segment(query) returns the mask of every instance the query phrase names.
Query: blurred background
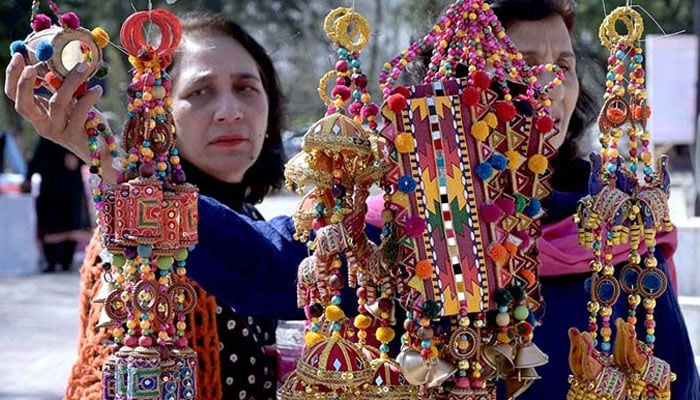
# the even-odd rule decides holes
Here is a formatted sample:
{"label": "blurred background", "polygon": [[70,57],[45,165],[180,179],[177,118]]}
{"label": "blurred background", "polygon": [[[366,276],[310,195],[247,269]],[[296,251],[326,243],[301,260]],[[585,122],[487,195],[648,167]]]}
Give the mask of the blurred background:
{"label": "blurred background", "polygon": [[[49,143],[43,142],[15,112],[9,100],[0,95],[0,360],[0,399],[58,399],[62,397],[71,364],[76,356],[79,264],[93,224],[92,207],[79,190],[66,194],[65,185],[78,183],[86,174],[74,156]],[[362,56],[364,69],[369,77],[377,77],[383,64],[429,28],[449,2],[444,0],[180,0],[168,5],[165,0],[152,0],[152,5],[176,11],[209,10],[229,14],[267,48],[279,72],[286,99],[287,118],[284,139],[287,156],[298,152],[301,136],[309,125],[322,116],[324,110],[316,92],[318,79],[333,66],[333,50],[322,30],[323,19],[330,9],[340,6],[353,6],[370,20],[373,38]],[[698,130],[698,49],[700,45],[694,32],[700,32],[700,0],[640,0],[632,2],[644,7],[646,34],[644,42],[648,89],[654,114],[651,125],[655,154],[670,154],[672,182],[671,214],[680,234],[680,246],[675,259],[680,283],[677,289],[695,351],[696,362],[700,365],[700,275],[693,271],[700,258],[700,205],[698,199],[700,150],[695,147]],[[582,0],[577,2],[577,51],[579,55],[579,72],[598,99],[602,98],[606,53],[597,40],[598,27],[607,11],[627,2],[623,0]],[[37,237],[37,214],[36,199],[42,176],[54,179],[58,175],[63,185],[55,190],[74,211],[76,228],[55,239],[57,243],[66,241],[76,243],[74,249],[38,242]],[[134,10],[148,8],[148,0],[65,0],[58,3],[62,10],[76,11],[85,27],[103,26],[116,41],[121,23]],[[98,106],[107,111],[111,125],[117,132],[125,117],[125,93],[128,81],[127,60],[114,46],[108,46],[105,56],[111,70],[103,83],[106,93]],[[30,0],[0,0],[0,65],[4,71],[9,61],[9,44],[29,34]],[[259,208],[266,218],[292,213],[299,199],[294,195],[283,192],[268,198]],[[589,148],[595,146],[598,132],[592,131],[587,136]],[[372,81],[371,92],[378,94],[377,81]],[[63,213],[64,209],[52,209],[44,212]],[[56,273],[40,273],[53,266]]]}

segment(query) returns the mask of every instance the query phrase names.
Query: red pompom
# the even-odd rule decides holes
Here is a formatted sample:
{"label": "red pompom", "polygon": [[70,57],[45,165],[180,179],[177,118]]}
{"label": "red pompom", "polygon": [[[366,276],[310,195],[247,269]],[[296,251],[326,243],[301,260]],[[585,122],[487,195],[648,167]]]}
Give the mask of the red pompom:
{"label": "red pompom", "polygon": [[503,197],[497,200],[496,199],[496,203],[501,210],[502,210],[505,215],[513,215],[513,214],[515,210],[515,203],[513,200]]}
{"label": "red pompom", "polygon": [[390,96],[387,100],[387,102],[390,108],[394,113],[399,114],[406,107],[407,103],[406,97],[399,93],[397,93]]}
{"label": "red pompom", "polygon": [[399,86],[392,91],[392,94],[400,94],[404,96],[405,98],[409,98],[410,96],[410,92],[406,87],[400,86]]}
{"label": "red pompom", "polygon": [[86,94],[88,89],[87,82],[83,82],[76,90],[74,94],[74,97],[78,98],[78,99],[82,97]]}
{"label": "red pompom", "polygon": [[364,106],[363,106],[361,110],[361,115],[363,118],[367,118],[371,116],[375,116],[379,113],[379,109],[377,105],[375,104],[368,104]]}
{"label": "red pompom", "polygon": [[546,116],[544,116],[539,118],[535,125],[538,132],[543,134],[548,132],[552,130],[554,125],[554,123],[552,119]]}
{"label": "red pompom", "polygon": [[473,81],[475,86],[483,90],[487,90],[489,88],[491,80],[490,78],[485,72],[481,71],[477,71],[472,74]]}
{"label": "red pompom", "polygon": [[482,207],[480,213],[482,220],[488,223],[492,223],[498,221],[502,215],[502,210],[498,205],[494,204],[487,204]]}
{"label": "red pompom", "polygon": [[477,89],[473,88],[469,88],[465,89],[461,96],[461,100],[463,104],[470,106],[472,106],[476,105],[479,101],[480,93]]}
{"label": "red pompom", "polygon": [[32,29],[36,32],[49,28],[51,25],[51,18],[44,14],[37,14],[31,23]]}
{"label": "red pompom", "polygon": [[499,101],[494,104],[494,108],[497,116],[500,121],[505,122],[509,122],[515,117],[516,113],[516,109],[512,102],[508,101]]}
{"label": "red pompom", "polygon": [[344,101],[348,100],[350,98],[351,94],[351,93],[350,89],[346,86],[335,86],[331,92],[331,96],[334,98],[338,96]]}
{"label": "red pompom", "polygon": [[62,14],[60,18],[62,24],[71,29],[78,29],[80,26],[80,20],[78,16],[73,12],[69,12]]}

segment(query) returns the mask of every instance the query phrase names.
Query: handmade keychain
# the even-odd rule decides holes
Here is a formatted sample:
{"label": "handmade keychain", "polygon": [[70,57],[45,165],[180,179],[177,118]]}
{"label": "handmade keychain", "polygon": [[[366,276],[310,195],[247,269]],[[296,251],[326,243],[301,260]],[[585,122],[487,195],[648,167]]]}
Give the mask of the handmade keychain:
{"label": "handmade keychain", "polygon": [[[581,334],[575,327],[570,330],[571,345],[570,364],[572,371],[569,399],[670,399],[670,384],[675,378],[668,363],[653,356],[654,335],[656,326],[654,319],[655,300],[665,292],[668,279],[659,268],[655,253],[656,233],[673,230],[669,217],[668,200],[670,183],[666,156],[660,156],[658,169],[654,171],[647,121],[651,114],[644,83],[643,54],[641,40],[644,28],[641,15],[630,7],[619,7],[606,17],[599,30],[599,38],[610,53],[603,107],[598,120],[602,149],[599,154],[591,154],[592,167],[587,196],[580,201],[575,219],[578,224],[580,245],[593,249],[594,258],[591,262],[592,277],[587,283],[592,298],[588,305],[589,318],[588,331]],[[626,319],[616,318],[616,339],[612,344],[613,307],[623,292],[627,295],[628,309]],[[613,245],[630,244],[627,262],[616,277],[613,262]],[[643,326],[646,333],[644,342],[636,340],[637,310],[641,303],[645,312]],[[628,158],[621,153],[619,144],[624,137],[629,143]],[[626,33],[621,35],[617,26],[624,26]],[[647,252],[639,254],[644,247]],[[602,322],[599,327],[598,316]]]}

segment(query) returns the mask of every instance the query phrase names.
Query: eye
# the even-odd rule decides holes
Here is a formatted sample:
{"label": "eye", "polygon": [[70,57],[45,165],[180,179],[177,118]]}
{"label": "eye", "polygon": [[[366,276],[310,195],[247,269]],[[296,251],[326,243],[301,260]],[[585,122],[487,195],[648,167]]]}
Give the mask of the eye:
{"label": "eye", "polygon": [[209,89],[207,88],[200,88],[189,92],[184,98],[187,99],[199,97],[209,93]]}
{"label": "eye", "polygon": [[238,85],[234,87],[235,90],[246,94],[254,94],[260,92],[259,88],[253,85],[248,84],[244,84],[242,85]]}

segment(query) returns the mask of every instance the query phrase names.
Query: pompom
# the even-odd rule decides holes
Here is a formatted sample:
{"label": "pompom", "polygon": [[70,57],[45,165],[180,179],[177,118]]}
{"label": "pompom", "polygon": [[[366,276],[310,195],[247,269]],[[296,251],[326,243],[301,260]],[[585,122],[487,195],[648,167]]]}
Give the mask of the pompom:
{"label": "pompom", "polygon": [[76,90],[74,93],[74,97],[78,98],[78,99],[82,97],[87,93],[88,89],[88,87],[87,82],[83,82]]}
{"label": "pompom", "polygon": [[619,108],[613,107],[608,107],[606,111],[606,116],[609,121],[615,124],[620,124],[624,122],[627,117],[627,113],[623,110]]}
{"label": "pompom", "polygon": [[335,98],[339,96],[343,101],[347,101],[350,97],[351,93],[350,89],[346,86],[337,86],[332,89],[331,94],[332,98]]}
{"label": "pompom", "polygon": [[499,171],[502,171],[506,169],[508,163],[508,159],[504,156],[503,155],[498,153],[495,153],[490,157],[489,162],[493,168]]}
{"label": "pompom", "polygon": [[516,213],[520,213],[524,210],[528,203],[528,202],[527,198],[526,198],[520,194],[515,194],[516,199],[515,208]]}
{"label": "pompom", "polygon": [[496,292],[494,299],[497,305],[505,307],[509,305],[513,299],[512,295],[508,289],[504,288],[499,288]]}
{"label": "pompom", "polygon": [[433,300],[426,300],[422,306],[422,312],[425,317],[429,319],[433,320],[439,317],[442,306],[442,304]]}
{"label": "pompom", "polygon": [[508,260],[509,256],[507,250],[501,244],[495,244],[491,246],[488,252],[489,257],[495,262],[499,265],[503,265]]}
{"label": "pompom", "polygon": [[53,47],[49,42],[43,41],[37,45],[35,52],[36,56],[39,61],[47,61],[51,59],[53,55]]}
{"label": "pompom", "polygon": [[32,29],[36,32],[43,31],[41,30],[48,29],[51,25],[51,18],[46,15],[41,13],[36,15],[34,19],[32,20],[31,25]]}
{"label": "pompom", "polygon": [[540,174],[544,173],[547,169],[548,165],[548,161],[546,157],[540,154],[534,154],[528,161],[528,167],[532,172],[536,174]]}
{"label": "pompom", "polygon": [[339,321],[345,317],[345,314],[341,308],[336,305],[330,305],[326,307],[325,312],[325,316],[328,321],[335,322]]}
{"label": "pompom", "polygon": [[518,284],[514,284],[510,289],[512,295],[515,302],[519,302],[525,299],[525,292],[523,288],[523,287]]}
{"label": "pompom", "polygon": [[553,121],[550,117],[546,116],[541,116],[537,121],[535,126],[538,132],[542,134],[549,132],[553,129],[554,125]]}
{"label": "pompom", "polygon": [[491,79],[485,72],[481,71],[475,71],[472,75],[473,81],[475,86],[483,90],[487,90],[489,88],[491,81]]}
{"label": "pompom", "polygon": [[541,211],[541,204],[538,198],[532,198],[528,206],[524,209],[524,213],[528,216],[532,218],[536,217]]}
{"label": "pompom", "polygon": [[[519,336],[528,337],[531,333],[532,335],[533,330],[532,326],[529,322],[525,321],[521,322],[516,325],[516,329]],[[527,317],[525,319],[530,316],[528,311]]]}
{"label": "pompom", "polygon": [[61,86],[63,82],[63,80],[51,71],[48,71],[44,77],[44,79],[53,89],[58,90]]}
{"label": "pompom", "polygon": [[417,277],[422,280],[429,279],[432,275],[433,271],[433,267],[431,262],[427,260],[422,260],[417,263],[415,268],[415,272]]}
{"label": "pompom", "polygon": [[495,204],[487,204],[481,207],[480,213],[482,220],[488,223],[492,223],[497,221],[501,218],[502,214],[502,209]]}
{"label": "pompom", "polygon": [[399,180],[397,185],[399,190],[405,193],[411,193],[415,190],[416,186],[416,183],[412,176],[408,175],[403,175]]}
{"label": "pompom", "polygon": [[407,235],[414,238],[422,235],[426,227],[426,223],[423,218],[416,216],[411,216],[406,222],[404,227]]}
{"label": "pompom", "polygon": [[366,315],[360,314],[354,318],[353,325],[358,329],[366,329],[371,325],[372,321],[370,317]]}
{"label": "pompom", "polygon": [[487,123],[483,120],[477,122],[472,125],[471,129],[471,133],[477,140],[481,141],[485,141],[488,136],[489,132],[489,128]]}
{"label": "pompom", "polygon": [[525,249],[529,247],[531,242],[531,241],[530,237],[528,233],[524,231],[518,231],[514,233],[515,236],[522,240],[522,242],[520,245],[520,249]]}
{"label": "pompom", "polygon": [[395,140],[395,144],[398,152],[401,153],[407,153],[413,151],[415,147],[415,141],[412,135],[408,133],[402,133],[397,136]]}
{"label": "pompom", "polygon": [[634,115],[636,120],[649,119],[651,116],[651,107],[647,105],[643,107],[644,106],[636,105],[634,109]]}
{"label": "pompom", "polygon": [[390,327],[379,327],[376,332],[376,338],[382,343],[388,343],[390,342],[394,339],[395,335],[395,331]]}
{"label": "pompom", "polygon": [[496,128],[498,124],[498,119],[494,113],[489,112],[485,115],[483,119],[487,124],[489,128]]}
{"label": "pompom", "polygon": [[533,107],[528,101],[521,99],[517,99],[512,102],[520,114],[522,114],[527,117],[531,116],[533,113]]}
{"label": "pompom", "polygon": [[511,170],[516,170],[519,168],[520,164],[521,157],[519,153],[518,152],[513,150],[510,150],[505,153],[505,155],[508,159],[508,163],[507,168]]}
{"label": "pompom", "polygon": [[500,208],[504,214],[508,216],[513,214],[515,210],[515,202],[511,199],[505,197],[501,197],[495,202]]}
{"label": "pompom", "polygon": [[461,100],[463,104],[470,106],[473,106],[479,103],[480,92],[477,89],[470,87],[464,90],[461,96]]}
{"label": "pompom", "polygon": [[348,112],[353,115],[360,115],[362,111],[363,106],[362,103],[358,102],[354,102],[350,104],[348,108]]}
{"label": "pompom", "polygon": [[60,20],[61,24],[70,29],[78,29],[80,26],[80,20],[78,16],[73,12],[67,12],[63,14],[62,14],[60,18]]}
{"label": "pompom", "polygon": [[392,94],[400,94],[404,96],[405,98],[409,98],[410,96],[410,92],[406,87],[400,86],[399,86],[392,91]]}
{"label": "pompom", "polygon": [[520,272],[521,277],[525,278],[528,283],[528,286],[532,286],[536,283],[536,279],[535,275],[532,271],[528,270],[524,270]]}
{"label": "pompom", "polygon": [[371,103],[373,104],[367,104],[362,107],[360,115],[364,118],[367,118],[372,116],[376,116],[379,112],[379,107],[375,104]]}
{"label": "pompom", "polygon": [[109,43],[110,37],[106,30],[101,27],[97,27],[92,30],[92,34],[95,41],[97,45],[101,48],[105,48]]}
{"label": "pompom", "polygon": [[495,110],[497,116],[499,120],[505,123],[511,121],[515,117],[516,113],[516,109],[512,102],[508,101],[498,101],[493,106]]}
{"label": "pompom", "polygon": [[21,40],[16,40],[11,43],[10,48],[10,54],[12,57],[15,53],[19,53],[26,57],[28,54],[27,49],[23,41]]}
{"label": "pompom", "polygon": [[324,339],[323,335],[316,332],[307,332],[305,336],[305,344],[307,349],[311,347],[312,347],[319,342]]}
{"label": "pompom", "polygon": [[484,162],[479,164],[476,168],[476,173],[479,178],[483,180],[487,180],[491,178],[493,174],[493,168],[488,162]]}
{"label": "pompom", "polygon": [[390,95],[387,101],[390,109],[396,114],[400,114],[402,110],[406,107],[407,103],[406,97],[401,94],[396,94]]}
{"label": "pompom", "polygon": [[514,243],[510,242],[507,242],[503,245],[511,256],[515,256],[517,252],[518,248],[517,247]]}

